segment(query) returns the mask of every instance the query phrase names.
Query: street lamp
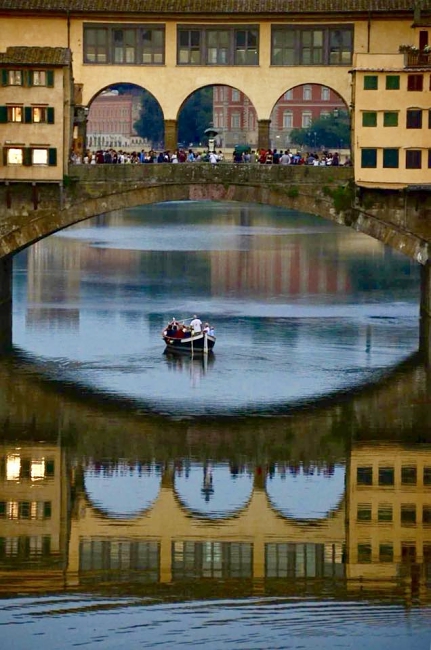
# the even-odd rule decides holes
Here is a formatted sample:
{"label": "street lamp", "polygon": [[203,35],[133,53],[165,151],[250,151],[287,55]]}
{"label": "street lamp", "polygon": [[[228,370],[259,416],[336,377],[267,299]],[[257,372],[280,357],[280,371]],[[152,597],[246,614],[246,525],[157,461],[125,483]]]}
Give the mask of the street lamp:
{"label": "street lamp", "polygon": [[208,137],[208,149],[209,153],[214,153],[215,151],[215,137],[217,136],[218,132],[214,127],[212,123],[209,128],[208,128],[204,131],[204,135]]}

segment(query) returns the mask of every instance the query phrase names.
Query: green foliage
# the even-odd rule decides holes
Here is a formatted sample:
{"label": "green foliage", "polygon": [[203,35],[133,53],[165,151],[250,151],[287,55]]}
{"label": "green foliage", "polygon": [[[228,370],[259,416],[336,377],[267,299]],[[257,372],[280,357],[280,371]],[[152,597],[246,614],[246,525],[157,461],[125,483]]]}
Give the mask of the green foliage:
{"label": "green foliage", "polygon": [[301,129],[292,129],[290,136],[291,143],[306,148],[310,150],[323,149],[337,150],[338,149],[350,148],[350,119],[347,112],[340,112],[337,116],[329,115],[320,117],[313,121],[309,127]]}
{"label": "green foliage", "polygon": [[292,199],[294,199],[298,197],[299,195],[299,190],[297,186],[292,186],[288,188],[287,192],[287,196]]}
{"label": "green foliage", "polygon": [[178,140],[188,146],[190,143],[197,144],[205,142],[204,132],[211,124],[213,117],[213,87],[207,87],[194,92],[185,102],[179,114],[178,127]]}
{"label": "green foliage", "polygon": [[334,207],[337,212],[345,212],[351,209],[353,204],[354,198],[354,188],[350,185],[345,186],[339,186],[332,191],[332,196]]}
{"label": "green foliage", "polygon": [[160,148],[162,144],[164,136],[164,120],[162,111],[158,102],[151,93],[143,89],[142,94],[142,104],[139,119],[135,122],[134,127],[139,136],[150,141],[153,148]]}

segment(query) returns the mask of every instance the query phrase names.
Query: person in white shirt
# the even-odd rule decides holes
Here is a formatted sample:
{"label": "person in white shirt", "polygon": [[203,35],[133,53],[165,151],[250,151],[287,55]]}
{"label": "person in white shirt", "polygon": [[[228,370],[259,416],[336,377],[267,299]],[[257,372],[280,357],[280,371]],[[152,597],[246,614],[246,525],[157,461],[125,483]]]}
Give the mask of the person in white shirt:
{"label": "person in white shirt", "polygon": [[201,333],[202,329],[202,321],[196,316],[198,315],[194,315],[192,320],[190,324],[190,326],[195,334],[200,333]]}

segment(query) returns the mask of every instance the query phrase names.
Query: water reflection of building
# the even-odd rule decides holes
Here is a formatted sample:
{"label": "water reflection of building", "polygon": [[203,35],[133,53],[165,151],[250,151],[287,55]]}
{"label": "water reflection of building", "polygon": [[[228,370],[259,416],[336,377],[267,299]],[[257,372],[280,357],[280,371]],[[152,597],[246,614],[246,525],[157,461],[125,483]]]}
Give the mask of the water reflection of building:
{"label": "water reflection of building", "polygon": [[370,580],[374,588],[379,581],[383,580],[391,582],[404,581],[413,596],[423,596],[426,588],[431,586],[431,446],[409,448],[398,445],[358,445],[352,450],[348,488],[349,516],[347,577],[354,580],[361,580],[364,586]]}
{"label": "water reflection of building", "polygon": [[62,587],[64,583],[64,572],[67,554],[68,510],[69,504],[68,481],[65,452],[58,446],[35,443],[31,445],[3,445],[0,449],[0,590],[11,590],[15,588],[27,590]]}

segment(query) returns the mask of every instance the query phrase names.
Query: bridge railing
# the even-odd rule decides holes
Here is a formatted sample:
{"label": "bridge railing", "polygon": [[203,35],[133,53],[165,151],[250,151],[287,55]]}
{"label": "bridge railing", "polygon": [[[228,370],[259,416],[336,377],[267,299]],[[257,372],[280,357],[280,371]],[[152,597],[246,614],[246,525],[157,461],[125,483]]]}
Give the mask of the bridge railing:
{"label": "bridge railing", "polygon": [[93,183],[128,182],[133,183],[163,183],[167,184],[186,183],[214,183],[259,184],[284,183],[293,184],[316,183],[322,185],[329,183],[346,183],[353,180],[354,176],[352,167],[328,167],[297,165],[266,165],[241,163],[237,164],[229,163],[213,164],[200,163],[164,164],[129,164],[69,165],[67,180],[70,182]]}

